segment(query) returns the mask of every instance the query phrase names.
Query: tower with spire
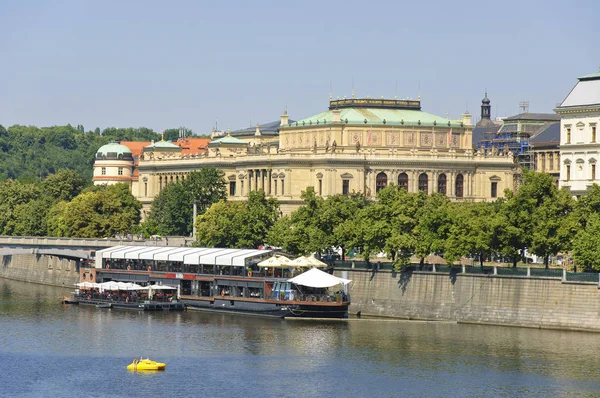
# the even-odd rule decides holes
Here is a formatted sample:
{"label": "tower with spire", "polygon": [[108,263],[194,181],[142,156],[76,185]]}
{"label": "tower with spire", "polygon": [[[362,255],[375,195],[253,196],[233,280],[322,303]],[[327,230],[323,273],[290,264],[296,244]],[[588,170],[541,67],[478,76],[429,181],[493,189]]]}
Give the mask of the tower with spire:
{"label": "tower with spire", "polygon": [[482,100],[481,111],[481,118],[476,125],[476,127],[493,127],[495,126],[491,119],[491,108],[490,101],[487,95],[487,89],[485,92],[485,96]]}

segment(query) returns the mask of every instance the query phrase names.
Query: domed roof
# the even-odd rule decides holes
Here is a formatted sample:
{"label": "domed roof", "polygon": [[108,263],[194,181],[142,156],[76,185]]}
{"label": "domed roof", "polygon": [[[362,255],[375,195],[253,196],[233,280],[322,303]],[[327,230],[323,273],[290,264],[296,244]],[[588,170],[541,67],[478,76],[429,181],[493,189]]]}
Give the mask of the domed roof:
{"label": "domed roof", "polygon": [[96,153],[96,159],[132,159],[132,154],[131,150],[127,147],[118,143],[114,141],[100,147]]}
{"label": "domed roof", "polygon": [[490,101],[487,96],[487,91],[486,91],[484,99],[482,100],[482,104],[490,104]]}

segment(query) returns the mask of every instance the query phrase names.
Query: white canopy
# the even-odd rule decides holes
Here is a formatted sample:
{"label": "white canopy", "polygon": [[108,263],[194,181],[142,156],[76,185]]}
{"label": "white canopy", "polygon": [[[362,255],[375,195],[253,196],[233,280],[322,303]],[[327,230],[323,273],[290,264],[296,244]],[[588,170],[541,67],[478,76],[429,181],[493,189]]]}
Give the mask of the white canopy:
{"label": "white canopy", "polygon": [[90,282],[82,282],[74,284],[80,288],[96,288],[100,285],[99,284]]}
{"label": "white canopy", "polygon": [[146,288],[149,288],[153,290],[177,290],[177,287],[162,285],[150,285]]}
{"label": "white canopy", "polygon": [[96,251],[96,268],[102,268],[101,258],[108,261],[115,259],[124,259],[181,262],[185,264],[203,265],[233,266],[244,267],[248,263],[264,257],[271,250],[241,249],[209,248],[195,248],[162,246],[158,247],[154,246],[117,246]]}
{"label": "white canopy", "polygon": [[293,260],[292,260],[290,265],[291,265],[299,267],[309,267],[326,268],[327,264],[319,260],[312,256],[302,256],[298,258]]}
{"label": "white canopy", "polygon": [[275,255],[273,256],[256,264],[260,267],[278,268],[283,267],[287,267],[292,266],[291,261],[291,260],[286,257],[279,255]]}
{"label": "white canopy", "polygon": [[110,281],[108,282],[101,283],[94,287],[96,287],[100,288],[102,290],[137,290],[146,289],[140,285],[133,283],[127,282],[120,282]]}
{"label": "white canopy", "polygon": [[322,271],[316,268],[313,268],[295,277],[288,280],[288,282],[291,282],[297,285],[319,288],[323,288],[335,286],[339,284],[345,285],[351,282],[351,280],[340,278]]}

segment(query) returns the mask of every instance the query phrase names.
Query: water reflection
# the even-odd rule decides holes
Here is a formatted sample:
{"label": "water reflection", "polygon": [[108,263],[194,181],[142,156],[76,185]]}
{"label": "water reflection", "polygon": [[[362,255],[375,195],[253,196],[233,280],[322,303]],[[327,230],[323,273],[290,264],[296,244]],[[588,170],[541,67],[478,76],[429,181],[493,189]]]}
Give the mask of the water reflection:
{"label": "water reflection", "polygon": [[[0,279],[0,367],[7,370],[0,374],[0,385],[6,386],[9,395],[44,396],[44,391],[57,391],[56,395],[89,395],[89,391],[103,391],[107,380],[126,395],[140,395],[167,388],[171,395],[316,396],[346,395],[351,396],[395,395],[438,396],[556,396],[591,395],[600,389],[600,378],[596,371],[600,364],[596,357],[600,344],[597,334],[502,327],[380,320],[321,321],[293,321],[201,312],[147,312],[99,309],[94,307],[61,305],[59,299],[71,289],[34,285]],[[167,362],[167,373],[153,376],[132,374],[122,371],[133,357],[148,356]],[[53,363],[52,369],[40,369],[39,362]]]}

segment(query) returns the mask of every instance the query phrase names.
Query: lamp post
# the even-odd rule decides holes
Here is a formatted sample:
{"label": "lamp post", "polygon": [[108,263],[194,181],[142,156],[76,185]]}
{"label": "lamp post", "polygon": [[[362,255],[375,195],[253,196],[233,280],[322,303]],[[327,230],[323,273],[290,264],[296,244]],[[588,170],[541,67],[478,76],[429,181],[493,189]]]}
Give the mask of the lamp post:
{"label": "lamp post", "polygon": [[195,223],[197,215],[197,201],[195,197],[194,196],[193,207],[193,232],[192,236],[195,241],[196,238],[196,228]]}

